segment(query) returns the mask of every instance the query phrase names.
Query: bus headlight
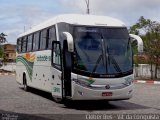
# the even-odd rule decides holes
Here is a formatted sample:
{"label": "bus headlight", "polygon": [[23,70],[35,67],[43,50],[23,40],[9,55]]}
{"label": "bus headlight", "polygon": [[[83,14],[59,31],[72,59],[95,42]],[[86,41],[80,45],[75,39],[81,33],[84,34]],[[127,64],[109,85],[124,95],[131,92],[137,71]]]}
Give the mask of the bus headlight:
{"label": "bus headlight", "polygon": [[85,87],[89,87],[90,83],[86,82],[87,81],[83,81],[76,79],[71,79],[77,84]]}
{"label": "bus headlight", "polygon": [[127,86],[131,85],[132,83],[132,81],[125,81],[124,85],[125,84]]}

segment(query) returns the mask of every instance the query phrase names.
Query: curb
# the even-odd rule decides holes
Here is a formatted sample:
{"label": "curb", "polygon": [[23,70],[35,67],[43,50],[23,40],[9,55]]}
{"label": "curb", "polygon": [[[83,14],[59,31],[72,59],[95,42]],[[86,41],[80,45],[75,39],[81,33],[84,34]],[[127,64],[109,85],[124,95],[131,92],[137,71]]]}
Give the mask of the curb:
{"label": "curb", "polygon": [[13,76],[17,75],[14,73],[0,73],[0,76],[9,76],[9,75]]}
{"label": "curb", "polygon": [[153,84],[159,84],[160,86],[160,81],[147,80],[134,80],[134,83],[140,83]]}

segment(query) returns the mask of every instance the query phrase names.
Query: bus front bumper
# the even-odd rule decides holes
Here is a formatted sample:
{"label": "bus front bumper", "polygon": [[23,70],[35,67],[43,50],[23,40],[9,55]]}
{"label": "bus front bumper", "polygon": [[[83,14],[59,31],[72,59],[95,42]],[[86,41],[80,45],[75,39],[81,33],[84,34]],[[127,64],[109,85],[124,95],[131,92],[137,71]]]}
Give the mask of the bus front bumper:
{"label": "bus front bumper", "polygon": [[110,89],[102,90],[96,90],[81,86],[75,83],[72,84],[73,89],[71,90],[73,90],[72,93],[72,98],[70,99],[75,100],[123,100],[130,99],[132,97],[133,89],[133,84],[130,85],[124,88],[120,89],[116,89],[108,90]]}

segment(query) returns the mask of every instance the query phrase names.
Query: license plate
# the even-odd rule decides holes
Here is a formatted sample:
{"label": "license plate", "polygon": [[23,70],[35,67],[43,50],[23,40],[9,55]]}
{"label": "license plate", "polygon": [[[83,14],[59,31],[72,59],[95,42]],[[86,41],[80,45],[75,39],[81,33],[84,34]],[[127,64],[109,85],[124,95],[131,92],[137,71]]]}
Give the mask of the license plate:
{"label": "license plate", "polygon": [[104,92],[103,91],[102,96],[112,96],[112,92]]}

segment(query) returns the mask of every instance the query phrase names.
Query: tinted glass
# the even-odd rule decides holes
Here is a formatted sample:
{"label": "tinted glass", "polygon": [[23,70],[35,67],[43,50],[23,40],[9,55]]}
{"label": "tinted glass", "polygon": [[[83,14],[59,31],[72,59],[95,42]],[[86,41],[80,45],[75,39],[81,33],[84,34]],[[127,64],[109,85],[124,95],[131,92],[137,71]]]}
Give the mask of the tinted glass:
{"label": "tinted glass", "polygon": [[22,52],[26,52],[27,44],[27,37],[24,37],[22,40]]}
{"label": "tinted glass", "polygon": [[38,50],[39,48],[39,32],[38,32],[34,34],[33,45],[33,50]]}
{"label": "tinted glass", "polygon": [[126,28],[114,28],[94,27],[75,27],[73,31],[73,35],[75,42],[75,46],[74,65],[74,69],[91,73],[102,74],[113,74],[124,73],[132,70],[132,63],[133,65],[132,57],[132,53],[131,44],[129,40],[129,36],[128,32]]}
{"label": "tinted glass", "polygon": [[48,49],[51,49],[52,47],[52,41],[56,41],[56,34],[55,27],[53,27],[49,29],[49,36],[48,45]]}
{"label": "tinted glass", "polygon": [[21,39],[18,39],[17,42],[17,52],[20,53],[21,51],[22,43]]}
{"label": "tinted glass", "polygon": [[40,49],[42,50],[46,49],[46,45],[47,35],[47,30],[43,30],[41,33],[40,42]]}
{"label": "tinted glass", "polygon": [[32,51],[32,35],[29,35],[28,38],[27,47],[27,51],[29,51],[27,52]]}

